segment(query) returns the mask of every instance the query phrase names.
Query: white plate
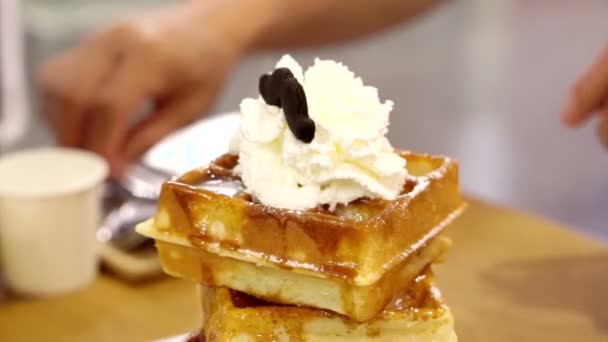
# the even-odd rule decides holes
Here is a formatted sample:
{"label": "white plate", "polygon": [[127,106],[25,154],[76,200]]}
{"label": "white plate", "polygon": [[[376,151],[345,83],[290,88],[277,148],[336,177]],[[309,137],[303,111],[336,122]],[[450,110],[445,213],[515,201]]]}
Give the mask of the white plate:
{"label": "white plate", "polygon": [[143,158],[144,163],[148,165],[159,169],[171,174],[178,175],[197,167],[205,165],[228,151],[230,139],[236,131],[239,125],[240,115],[237,111],[230,113],[225,113],[206,118],[199,121],[172,134],[163,140],[150,150],[146,154]]}

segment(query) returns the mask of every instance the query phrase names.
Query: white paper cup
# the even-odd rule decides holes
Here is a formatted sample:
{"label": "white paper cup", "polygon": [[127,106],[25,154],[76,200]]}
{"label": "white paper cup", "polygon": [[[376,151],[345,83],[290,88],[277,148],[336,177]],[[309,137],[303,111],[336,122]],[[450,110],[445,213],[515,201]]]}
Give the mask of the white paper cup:
{"label": "white paper cup", "polygon": [[64,148],[42,148],[13,153],[0,158],[0,246],[1,270],[9,287],[20,293],[34,295],[50,295],[66,292],[80,288],[91,282],[97,274],[96,230],[100,221],[102,184],[108,173],[108,166],[103,159],[92,153]]}

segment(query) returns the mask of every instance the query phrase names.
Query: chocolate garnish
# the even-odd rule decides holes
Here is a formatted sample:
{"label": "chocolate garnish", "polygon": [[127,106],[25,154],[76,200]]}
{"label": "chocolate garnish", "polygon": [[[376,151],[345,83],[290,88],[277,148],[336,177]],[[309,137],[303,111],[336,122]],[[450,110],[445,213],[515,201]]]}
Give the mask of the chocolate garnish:
{"label": "chocolate garnish", "polygon": [[314,139],[315,131],[315,122],[309,117],[308,112],[307,100],[303,88],[295,78],[289,78],[284,81],[281,91],[281,102],[287,123],[294,136],[305,143],[309,143]]}
{"label": "chocolate garnish", "polygon": [[294,79],[292,72],[287,68],[279,68],[274,70],[272,74],[266,74],[261,77],[259,85],[259,90],[262,96],[267,104],[276,106],[281,108],[281,89],[284,82],[288,79]]}
{"label": "chocolate garnish", "polygon": [[315,131],[315,122],[309,117],[306,96],[303,88],[288,68],[278,68],[271,74],[265,74],[260,77],[259,84],[259,90],[262,97],[267,104],[283,108],[287,124],[289,128],[295,137],[305,143],[309,143],[314,139]]}

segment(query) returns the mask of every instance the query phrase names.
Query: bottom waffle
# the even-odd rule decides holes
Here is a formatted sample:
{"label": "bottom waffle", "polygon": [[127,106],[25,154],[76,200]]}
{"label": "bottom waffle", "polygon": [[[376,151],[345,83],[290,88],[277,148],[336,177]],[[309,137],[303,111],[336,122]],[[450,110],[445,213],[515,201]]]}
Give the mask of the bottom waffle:
{"label": "bottom waffle", "polygon": [[221,256],[201,250],[157,240],[156,244],[164,271],[170,275],[191,280],[204,285],[224,287],[248,293],[256,297],[275,303],[306,306],[330,310],[350,317],[361,322],[373,317],[384,308],[395,295],[401,291],[426,267],[437,260],[451,246],[451,240],[441,236],[432,240],[415,254],[411,255],[401,264],[391,269],[376,283],[368,286],[357,286],[346,283],[339,279],[319,278],[300,274],[284,269],[268,267]]}
{"label": "bottom waffle", "polygon": [[359,323],[343,316],[323,310],[294,306],[284,306],[266,302],[237,291],[221,288],[201,286],[201,297],[203,308],[203,332],[200,339],[210,342],[268,342],[272,341],[287,342],[327,342],[344,341],[377,342],[381,341],[400,342],[457,342],[452,315],[449,309],[442,301],[439,292],[432,284],[430,271],[419,276],[407,289],[398,296],[381,312],[369,321]]}

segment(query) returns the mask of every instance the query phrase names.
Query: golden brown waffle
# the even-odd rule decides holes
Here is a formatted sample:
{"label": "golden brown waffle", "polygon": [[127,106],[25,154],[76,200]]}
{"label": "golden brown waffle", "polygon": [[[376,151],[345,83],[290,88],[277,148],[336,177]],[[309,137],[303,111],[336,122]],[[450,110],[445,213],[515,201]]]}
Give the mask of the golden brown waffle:
{"label": "golden brown waffle", "polygon": [[326,311],[294,306],[283,306],[263,301],[240,292],[223,288],[201,287],[203,311],[203,329],[207,342],[252,342],[285,341],[301,342],[370,341],[411,342],[415,341],[456,342],[457,338],[454,332],[452,316],[448,307],[443,304],[439,292],[432,284],[430,272],[418,276],[411,286],[394,298],[390,304],[375,317],[365,323],[359,323],[342,316]]}
{"label": "golden brown waffle", "polygon": [[156,243],[164,270],[167,274],[210,286],[221,286],[244,292],[271,302],[294,305],[302,305],[330,310],[349,316],[358,321],[364,321],[374,316],[383,309],[394,295],[398,293],[428,266],[442,256],[451,244],[450,240],[441,236],[432,240],[424,247],[385,274],[378,282],[367,286],[358,286],[346,283],[338,279],[313,277],[278,268],[261,266],[231,258],[221,257],[203,250],[160,241]]}
{"label": "golden brown waffle", "polygon": [[464,205],[459,189],[457,162],[448,158],[401,151],[401,156],[406,159],[409,176],[400,196],[394,201],[361,199],[331,212],[323,208],[307,211],[285,210],[266,206],[251,200],[247,195],[227,196],[200,187],[204,182],[221,180],[234,181],[232,169],[237,165],[237,156],[226,155],[208,167],[195,170],[164,184],[161,192],[158,211],[152,222],[137,227],[139,232],[156,240],[191,247],[215,254],[261,265],[283,269],[319,278],[334,278],[358,286],[368,286],[375,283],[389,270],[403,261],[438,234],[450,222],[463,211]]}

